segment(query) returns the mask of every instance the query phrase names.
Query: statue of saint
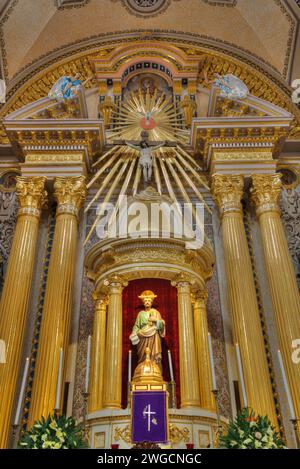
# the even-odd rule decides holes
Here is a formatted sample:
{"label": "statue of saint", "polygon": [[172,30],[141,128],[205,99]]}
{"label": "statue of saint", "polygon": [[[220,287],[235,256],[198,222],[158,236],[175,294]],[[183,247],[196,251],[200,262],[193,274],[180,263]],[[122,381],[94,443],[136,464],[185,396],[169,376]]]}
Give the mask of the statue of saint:
{"label": "statue of saint", "polygon": [[162,350],[161,345],[161,337],[165,337],[165,322],[162,318],[158,310],[152,308],[153,301],[157,296],[152,291],[146,290],[139,297],[143,302],[144,306],[144,310],[140,311],[136,319],[130,338],[132,344],[137,346],[138,364],[145,360],[147,346],[150,350],[150,358],[154,361],[161,367]]}

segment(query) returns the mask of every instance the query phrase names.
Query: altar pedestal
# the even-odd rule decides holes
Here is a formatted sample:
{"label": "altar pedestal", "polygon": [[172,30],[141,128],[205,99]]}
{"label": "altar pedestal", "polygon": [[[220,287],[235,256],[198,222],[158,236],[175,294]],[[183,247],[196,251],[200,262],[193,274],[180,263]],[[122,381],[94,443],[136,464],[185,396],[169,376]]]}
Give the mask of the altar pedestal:
{"label": "altar pedestal", "polygon": [[[186,449],[186,444],[194,443],[194,449],[213,447],[217,428],[217,418],[216,414],[203,409],[170,409],[169,418],[170,441],[167,447],[171,449]],[[87,424],[89,437],[90,447],[94,449],[110,449],[112,444],[118,444],[120,449],[129,449],[133,446],[131,443],[131,409],[116,410],[110,409],[103,409],[87,415]],[[221,418],[222,426],[224,430],[228,423],[225,418]]]}

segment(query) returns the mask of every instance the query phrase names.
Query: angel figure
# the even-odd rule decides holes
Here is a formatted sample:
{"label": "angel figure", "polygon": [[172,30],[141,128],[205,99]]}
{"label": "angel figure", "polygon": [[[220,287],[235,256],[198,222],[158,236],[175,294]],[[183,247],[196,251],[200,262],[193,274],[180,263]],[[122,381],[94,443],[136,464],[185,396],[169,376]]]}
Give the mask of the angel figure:
{"label": "angel figure", "polygon": [[74,98],[78,93],[81,87],[84,87],[87,82],[92,78],[90,77],[88,78],[82,83],[80,79],[79,80],[80,75],[78,72],[75,76],[76,77],[64,76],[58,79],[51,89],[48,95],[49,98],[59,101],[64,100],[68,100]]}
{"label": "angel figure", "polygon": [[249,95],[249,90],[245,83],[236,76],[232,74],[221,75],[216,73],[214,74],[215,78],[212,80],[208,79],[207,71],[204,71],[205,81],[208,85],[211,84],[219,88],[221,97],[231,99],[233,100],[238,99],[244,99]]}

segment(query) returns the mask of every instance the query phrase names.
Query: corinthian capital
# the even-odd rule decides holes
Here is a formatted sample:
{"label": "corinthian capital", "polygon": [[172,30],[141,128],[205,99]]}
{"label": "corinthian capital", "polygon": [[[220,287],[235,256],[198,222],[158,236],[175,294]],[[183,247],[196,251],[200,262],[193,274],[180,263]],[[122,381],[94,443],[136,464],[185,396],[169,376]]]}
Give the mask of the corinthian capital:
{"label": "corinthian capital", "polygon": [[213,197],[217,204],[222,214],[226,212],[235,211],[242,211],[241,200],[243,195],[244,183],[244,179],[242,175],[230,175],[216,174],[212,176],[212,193]]}
{"label": "corinthian capital", "polygon": [[252,188],[250,189],[252,200],[256,206],[258,215],[266,211],[279,211],[278,203],[278,199],[281,193],[282,184],[281,179],[281,174],[277,174],[252,175]]}
{"label": "corinthian capital", "polygon": [[86,195],[87,190],[86,189],[85,176],[79,176],[77,177],[56,177],[54,184],[54,195],[58,203],[57,213],[69,213],[77,215],[84,202]]}
{"label": "corinthian capital", "polygon": [[195,296],[195,301],[200,303],[201,304],[206,305],[208,298],[208,294],[207,290],[200,290],[196,292],[195,291],[194,298]]}
{"label": "corinthian capital", "polygon": [[19,214],[29,214],[39,216],[41,207],[45,204],[47,197],[47,193],[44,187],[45,187],[46,177],[26,177],[18,176],[16,179],[16,191],[20,207]]}

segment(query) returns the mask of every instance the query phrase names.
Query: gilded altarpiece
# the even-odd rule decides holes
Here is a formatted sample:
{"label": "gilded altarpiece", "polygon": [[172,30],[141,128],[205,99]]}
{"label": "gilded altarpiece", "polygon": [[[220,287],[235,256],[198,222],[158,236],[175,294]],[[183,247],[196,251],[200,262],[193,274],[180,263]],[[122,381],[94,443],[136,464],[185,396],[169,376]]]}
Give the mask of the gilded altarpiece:
{"label": "gilded altarpiece", "polygon": [[[207,284],[208,296],[207,313],[209,328],[213,338],[213,346],[217,379],[220,391],[219,399],[221,415],[227,418],[231,416],[231,407],[226,357],[223,325],[217,271],[215,270],[213,276]],[[76,365],[75,386],[75,390],[73,404],[73,414],[78,418],[83,418],[84,412],[84,393],[86,366],[86,359],[88,336],[92,334],[93,327],[94,307],[93,294],[94,288],[93,283],[84,275],[82,282],[82,295],[81,300],[78,342]],[[210,241],[213,243],[213,228],[210,214],[206,214],[205,221],[205,231]],[[94,221],[95,213],[92,209],[87,216],[86,232],[88,233]],[[98,240],[95,232],[85,247],[87,253]],[[127,367],[122,376],[123,380],[127,380]],[[132,322],[132,326],[134,322],[134,313],[133,311]],[[149,279],[149,289],[151,286],[151,279]]]}

